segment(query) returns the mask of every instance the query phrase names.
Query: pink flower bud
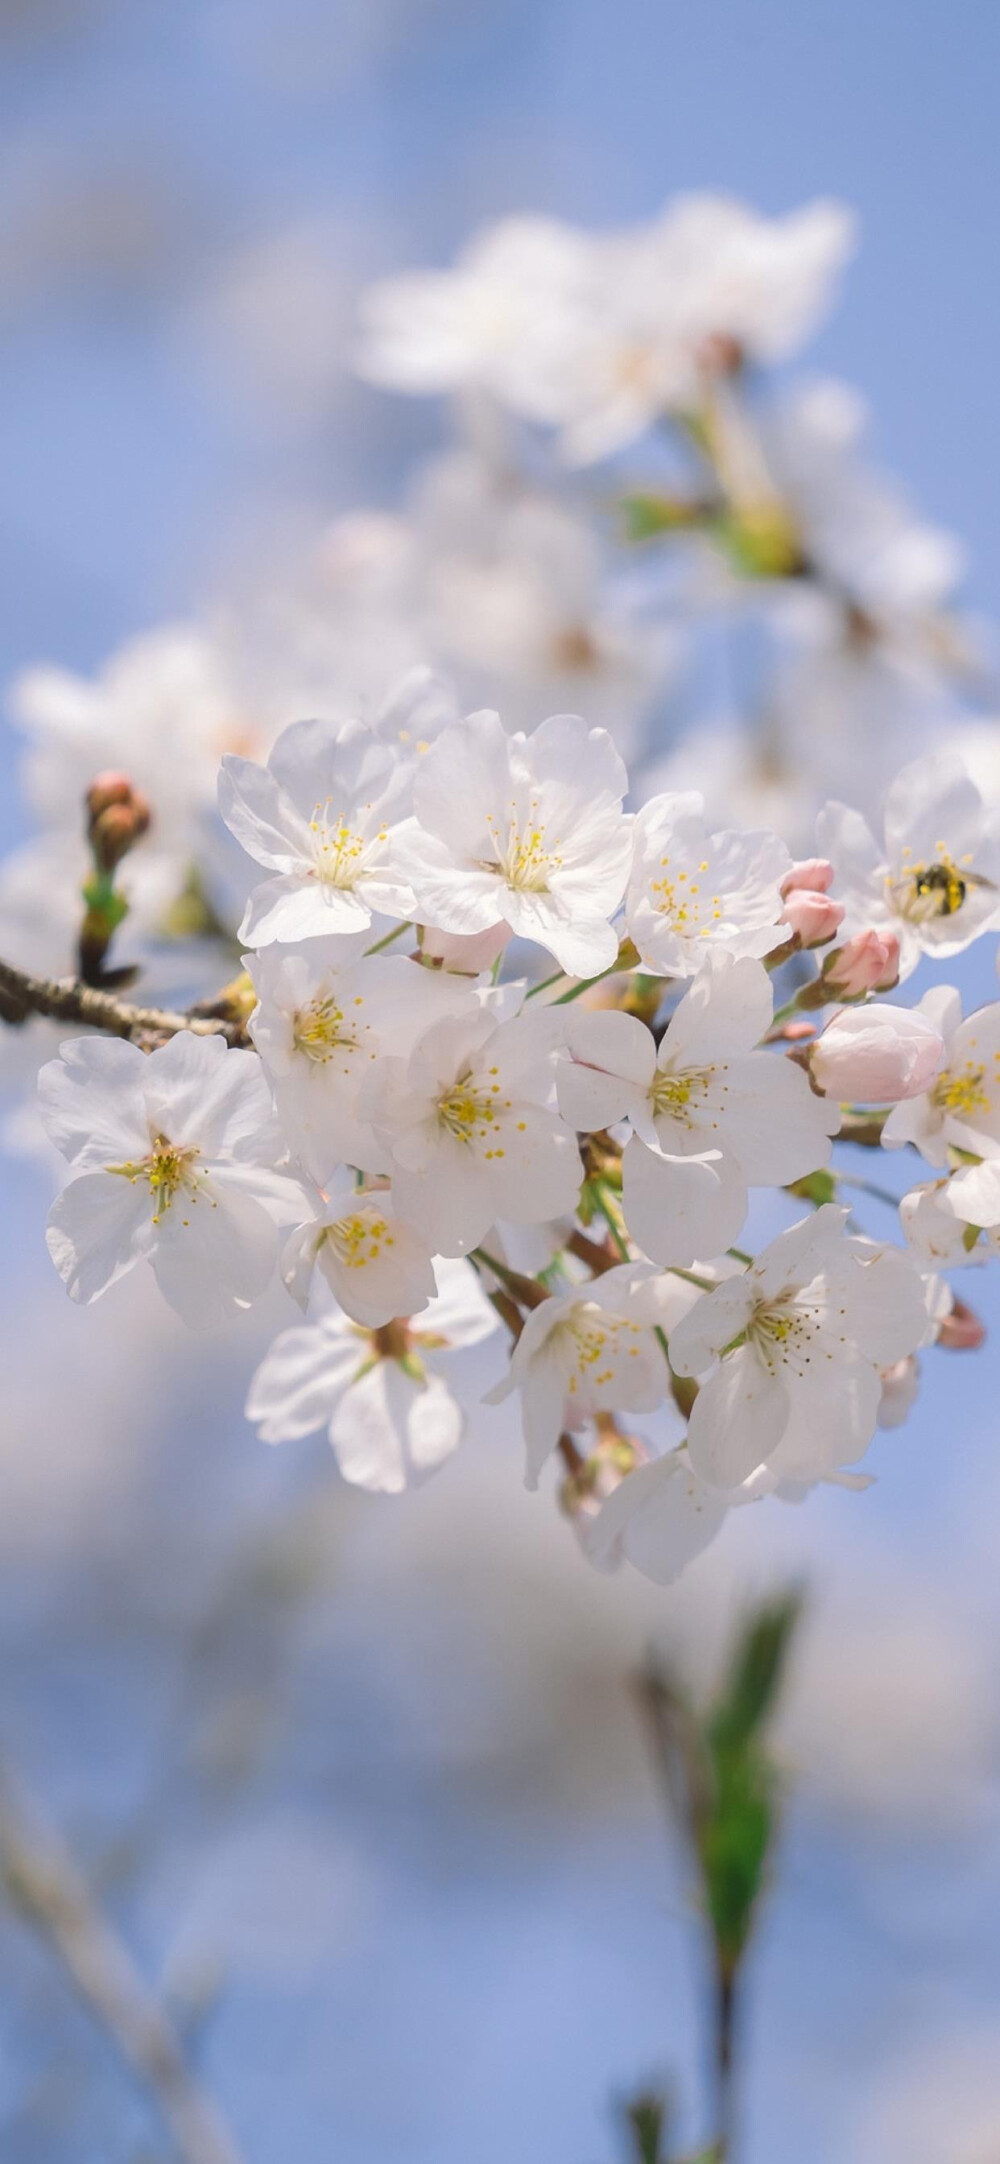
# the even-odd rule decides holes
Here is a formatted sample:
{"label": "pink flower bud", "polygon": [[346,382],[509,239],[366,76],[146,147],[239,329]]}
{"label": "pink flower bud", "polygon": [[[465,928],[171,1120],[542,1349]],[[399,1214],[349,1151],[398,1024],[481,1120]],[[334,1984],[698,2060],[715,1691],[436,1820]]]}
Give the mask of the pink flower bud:
{"label": "pink flower bud", "polygon": [[919,1012],[887,1003],[837,1011],[813,1048],[809,1068],[816,1088],[841,1102],[892,1103],[923,1094],[932,1085],[944,1059],[944,1042],[938,1030]]}
{"label": "pink flower bud", "polygon": [[151,813],[147,799],[136,789],[126,774],[110,770],[99,773],[86,793],[87,835],[98,870],[109,875],[139,839],[147,832],[151,822]]}
{"label": "pink flower bud", "polygon": [[823,892],[794,888],[785,900],[784,919],[798,936],[804,948],[810,948],[824,944],[835,936],[843,920],[845,907]]}
{"label": "pink flower bud", "polygon": [[854,936],[825,960],[823,971],[824,987],[840,999],[857,999],[872,991],[888,991],[899,981],[900,942],[895,932],[869,929]]}
{"label": "pink flower bud", "polygon": [[794,861],[782,882],[780,890],[782,897],[786,898],[795,891],[804,890],[820,894],[828,893],[834,877],[834,866],[829,860],[821,858]]}
{"label": "pink flower bud", "polygon": [[977,1314],[962,1300],[956,1297],[951,1310],[940,1323],[937,1335],[937,1343],[944,1348],[963,1351],[976,1350],[984,1343],[987,1329]]}

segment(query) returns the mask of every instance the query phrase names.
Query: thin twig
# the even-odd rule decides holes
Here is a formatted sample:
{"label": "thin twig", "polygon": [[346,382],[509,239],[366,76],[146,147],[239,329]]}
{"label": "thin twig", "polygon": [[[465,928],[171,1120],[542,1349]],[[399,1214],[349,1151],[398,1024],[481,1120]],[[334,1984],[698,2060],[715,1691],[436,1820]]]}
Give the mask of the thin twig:
{"label": "thin twig", "polygon": [[222,1035],[230,1045],[246,1046],[249,1042],[243,1022],[133,1004],[75,979],[47,979],[31,975],[0,959],[0,1019],[17,1026],[35,1014],[96,1029],[133,1041],[163,1038],[185,1031],[198,1035]]}
{"label": "thin twig", "polygon": [[157,2105],[171,2133],[179,2164],[241,2164],[241,2156],[229,2131],[187,2065],[173,2027],[147,1987],[129,1953],[100,1910],[68,1849],[40,1818],[34,1806],[5,1773],[0,1783],[0,1878],[13,1904],[59,1959],[77,1993]]}

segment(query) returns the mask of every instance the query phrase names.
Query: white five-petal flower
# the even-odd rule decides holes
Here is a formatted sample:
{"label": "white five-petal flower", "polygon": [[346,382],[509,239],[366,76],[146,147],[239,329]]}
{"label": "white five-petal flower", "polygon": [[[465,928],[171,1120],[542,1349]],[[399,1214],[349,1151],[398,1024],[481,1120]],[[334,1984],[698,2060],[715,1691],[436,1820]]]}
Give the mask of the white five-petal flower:
{"label": "white five-petal flower", "polygon": [[875,1431],[881,1394],[880,1372],[922,1344],[928,1327],[924,1283],[910,1259],[898,1248],[876,1246],[844,1236],[847,1211],[827,1204],[773,1241],[741,1276],[730,1278],[699,1300],[670,1336],[670,1357],[676,1372],[699,1379],[700,1388],[691,1413],[688,1444],[692,1465],[701,1478],[723,1490],[737,1489],[760,1465],[791,1481],[819,1479],[861,1456]]}
{"label": "white five-petal flower", "polygon": [[363,930],[377,910],[405,919],[413,914],[413,897],[396,861],[399,827],[409,811],[412,765],[393,745],[379,743],[362,722],[300,721],[282,731],[265,766],[232,754],[223,759],[218,798],[223,819],[247,853],[275,874],[252,892],[238,936],[253,947]]}
{"label": "white five-petal flower", "polygon": [[983,1157],[1000,1157],[1000,1002],[990,1003],[963,1020],[960,993],[951,986],[934,986],[914,1010],[938,1030],[944,1041],[944,1060],[927,1092],[896,1103],[882,1130],[883,1145],[892,1148],[912,1142],[928,1163],[936,1167],[948,1166],[952,1148]]}
{"label": "white five-petal flower", "polygon": [[374,1328],[423,1311],[436,1290],[431,1251],[423,1236],[395,1213],[392,1198],[384,1188],[360,1188],[347,1170],[336,1173],[318,1203],[314,1214],[296,1227],[287,1242],[281,1261],[281,1275],[290,1294],[307,1312],[318,1272],[346,1313],[358,1323]]}
{"label": "white five-petal flower", "polygon": [[621,811],[628,775],[609,735],[568,714],[549,717],[530,735],[504,733],[498,714],[485,710],[442,734],[421,761],[414,783],[415,820],[405,831],[399,863],[414,892],[420,920],[446,932],[476,934],[504,921],[514,933],[547,947],[565,972],[585,978],[612,966],[620,943],[609,922],[623,896],[631,851],[631,820]]}
{"label": "white five-petal flower", "polygon": [[861,814],[838,802],[828,802],[818,821],[819,848],[836,866],[836,892],[845,905],[845,934],[872,928],[894,930],[900,941],[900,980],[911,975],[922,953],[951,958],[1000,920],[1000,812],[988,809],[960,758],[943,751],[911,763],[898,774],[885,798],[884,841],[879,843]]}
{"label": "white five-petal flower", "polygon": [[564,1035],[570,1057],[558,1069],[559,1108],[568,1122],[583,1131],[599,1130],[627,1117],[633,1130],[622,1159],[624,1215],[630,1232],[650,1258],[665,1264],[682,1264],[723,1252],[739,1235],[746,1213],[748,1185],[783,1186],[827,1164],[840,1114],[814,1094],[803,1071],[783,1057],[756,1049],[772,1023],[774,994],[762,963],[714,949],[678,1005],[657,1050],[651,1030],[637,1018],[613,1011],[568,1009]]}
{"label": "white five-petal flower", "polygon": [[391,1160],[394,1207],[423,1233],[437,1254],[460,1254],[477,1245],[498,1218],[531,1225],[574,1213],[583,1173],[575,1137],[554,1109],[553,1016],[542,1009],[499,1023],[488,1008],[473,1004],[472,1011],[437,1022],[419,1038],[409,1059],[383,1059],[372,1084],[371,1116],[376,1136]]}
{"label": "white five-petal flower", "polygon": [[266,1442],[294,1441],[325,1425],[344,1479],[369,1489],[395,1494],[427,1477],[458,1447],[466,1421],[449,1373],[452,1354],[476,1344],[500,1327],[470,1265],[443,1260],[437,1266],[438,1290],[418,1319],[395,1320],[379,1329],[364,1329],[331,1304],[314,1321],[285,1331],[275,1340],[251,1381],[246,1410]]}
{"label": "white five-petal flower", "polygon": [[670,1377],[660,1331],[675,1309],[670,1281],[642,1263],[617,1266],[572,1292],[544,1300],[529,1316],[511,1358],[509,1373],[485,1401],[494,1404],[519,1389],[527,1456],[526,1483],[533,1488],[562,1431],[578,1429],[603,1410],[649,1412],[663,1403]]}
{"label": "white five-petal flower", "polygon": [[404,1058],[431,1023],[449,1013],[479,1010],[467,980],[424,967],[413,959],[388,955],[357,959],[357,940],[337,938],[305,942],[300,948],[270,948],[246,960],[259,1000],[248,1025],[272,1084],[279,1116],[291,1143],[311,1177],[323,1185],[340,1163],[376,1174],[390,1169],[386,1150],[376,1142],[370,1118],[371,1094],[381,1060],[389,1054]]}
{"label": "white five-petal flower", "polygon": [[793,862],[783,843],[770,832],[707,832],[703,798],[695,791],[652,797],[636,816],[634,860],[625,906],[626,928],[643,962],[656,972],[684,979],[697,973],[709,948],[720,947],[737,956],[765,957],[787,937],[780,887]]}
{"label": "white five-petal flower", "polygon": [[142,1259],[149,1259],[165,1299],[192,1325],[209,1325],[260,1295],[274,1271],[281,1226],[301,1216],[306,1198],[298,1184],[277,1168],[285,1150],[261,1064],[253,1053],[228,1049],[220,1037],[178,1034],[148,1056],[127,1041],[84,1038],[68,1042],[39,1075],[40,1113],[48,1134],[74,1167],[74,1174],[51,1208],[47,1235],[50,1254],[72,1297],[86,1305]]}

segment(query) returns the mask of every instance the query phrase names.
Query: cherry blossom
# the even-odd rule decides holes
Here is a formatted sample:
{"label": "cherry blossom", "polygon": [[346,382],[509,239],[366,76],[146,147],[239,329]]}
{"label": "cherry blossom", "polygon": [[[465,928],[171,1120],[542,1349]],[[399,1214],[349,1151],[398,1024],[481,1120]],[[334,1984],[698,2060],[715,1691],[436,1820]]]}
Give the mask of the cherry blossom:
{"label": "cherry blossom", "polygon": [[410,768],[360,722],[332,725],[319,721],[302,721],[285,729],[272,749],[266,768],[234,754],[223,759],[218,798],[224,821],[247,852],[276,875],[253,890],[240,930],[239,937],[254,946],[364,930],[378,909],[405,918],[413,914],[413,897],[398,867],[398,832],[409,808]]}
{"label": "cherry blossom", "polygon": [[318,1272],[349,1318],[376,1329],[400,1317],[422,1312],[434,1294],[435,1284],[431,1252],[424,1238],[395,1212],[391,1196],[382,1188],[361,1187],[347,1170],[336,1174],[319,1199],[313,1215],[300,1222],[287,1241],[281,1261],[281,1275],[287,1289],[302,1308],[308,1311]]}
{"label": "cherry blossom", "polygon": [[564,971],[583,977],[603,971],[616,959],[619,941],[609,922],[623,896],[631,849],[631,822],[621,809],[628,776],[608,734],[569,714],[550,717],[530,735],[506,735],[496,712],[474,714],[457,729],[445,731],[420,764],[414,783],[415,819],[402,838],[397,860],[414,893],[416,911],[424,922],[449,933],[478,934],[503,921],[517,934],[546,946]]}
{"label": "cherry blossom", "polygon": [[924,952],[943,959],[957,954],[1000,919],[1000,813],[988,810],[961,760],[945,751],[914,762],[900,772],[886,796],[884,842],[880,844],[861,815],[840,803],[828,803],[818,822],[819,844],[836,866],[838,892],[845,904],[848,931],[869,929],[895,932],[900,944],[899,978],[906,980]]}
{"label": "cherry blossom", "polygon": [[460,1254],[477,1245],[497,1218],[532,1224],[574,1212],[583,1175],[575,1137],[553,1108],[553,1020],[543,1009],[500,1023],[489,1009],[472,1004],[470,1011],[434,1023],[417,1041],[408,1060],[388,1057],[381,1062],[370,1099],[374,1133],[390,1159],[394,1206],[425,1234],[439,1254]]}
{"label": "cherry blossom", "polygon": [[603,1410],[643,1412],[655,1410],[666,1395],[669,1374],[660,1329],[672,1313],[672,1286],[647,1265],[633,1264],[612,1268],[592,1283],[543,1302],[529,1316],[511,1356],[509,1373],[485,1401],[494,1404],[519,1389],[527,1460],[526,1485],[536,1488],[540,1472],[564,1429],[576,1430]]}
{"label": "cherry blossom", "polygon": [[948,1166],[952,1149],[981,1156],[1000,1156],[1000,1001],[982,1007],[963,1021],[960,993],[951,986],[932,987],[913,1012],[941,1034],[943,1055],[928,1089],[895,1106],[881,1133],[884,1147],[895,1148],[911,1142],[931,1166]]}
{"label": "cherry blossom", "polygon": [[928,1324],[922,1280],[900,1249],[854,1241],[844,1235],[847,1212],[830,1203],[774,1240],[745,1272],[707,1293],[679,1323],[670,1338],[670,1359],[677,1373],[700,1380],[689,1424],[690,1461],[700,1477],[724,1491],[736,1488],[762,1464],[781,1477],[812,1480],[862,1456],[875,1429],[881,1391],[880,1372],[921,1344]]}
{"label": "cherry blossom", "polygon": [[634,862],[625,905],[625,925],[643,963],[664,975],[686,978],[696,974],[709,947],[721,947],[735,956],[765,957],[787,937],[781,888],[792,863],[785,845],[772,833],[707,832],[703,799],[696,791],[651,798],[636,817]]}
{"label": "cherry blossom", "polygon": [[430,1475],[459,1446],[465,1426],[465,1412],[453,1392],[450,1354],[478,1343],[500,1327],[468,1263],[441,1261],[437,1266],[437,1291],[417,1319],[395,1320],[378,1329],[364,1329],[332,1304],[323,1308],[313,1322],[284,1331],[275,1340],[251,1381],[246,1410],[265,1442],[294,1441],[325,1425],[344,1479],[366,1488],[394,1494]]}
{"label": "cherry blossom", "polygon": [[143,1258],[151,1263],[160,1290],[186,1321],[201,1327],[223,1318],[263,1293],[275,1267],[281,1227],[301,1216],[305,1200],[301,1187],[280,1168],[285,1149],[260,1063],[251,1052],[229,1050],[219,1038],[178,1035],[148,1056],[129,1043],[87,1037],[69,1041],[39,1075],[40,1111],[47,1133],[75,1170],[50,1211],[47,1240],[50,1254],[73,1299],[92,1302]]}

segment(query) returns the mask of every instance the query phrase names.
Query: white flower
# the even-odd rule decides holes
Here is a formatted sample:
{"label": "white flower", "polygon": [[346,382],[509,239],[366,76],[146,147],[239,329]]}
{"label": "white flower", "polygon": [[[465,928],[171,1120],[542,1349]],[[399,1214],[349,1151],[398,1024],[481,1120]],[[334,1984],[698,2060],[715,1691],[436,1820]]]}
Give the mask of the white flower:
{"label": "white flower", "polygon": [[553,1018],[543,1010],[500,1023],[487,1009],[475,1005],[471,1011],[437,1022],[419,1038],[408,1061],[383,1059],[374,1081],[370,1112],[376,1135],[391,1159],[394,1206],[424,1233],[436,1253],[457,1254],[477,1245],[497,1218],[532,1224],[574,1212],[583,1175],[575,1136],[550,1106],[553,1089]]}
{"label": "white flower", "polygon": [[874,1433],[881,1393],[879,1373],[922,1343],[927,1325],[923,1281],[903,1251],[844,1238],[846,1211],[828,1204],[772,1242],[742,1276],[729,1279],[698,1302],[672,1333],[669,1350],[675,1371],[701,1381],[689,1424],[690,1461],[701,1478],[724,1490],[736,1489],[762,1464],[780,1478],[814,1480],[861,1456]]}
{"label": "white flower", "polygon": [[684,978],[696,974],[709,947],[721,947],[735,956],[764,957],[787,936],[780,888],[793,860],[782,842],[769,832],[707,832],[702,796],[694,792],[650,798],[636,817],[634,862],[625,905],[626,926],[643,962],[658,973]]}
{"label": "white flower", "polygon": [[657,1332],[673,1311],[670,1282],[643,1263],[618,1266],[574,1292],[544,1300],[529,1316],[511,1358],[509,1373],[484,1402],[496,1404],[516,1389],[521,1391],[523,1429],[527,1453],[526,1484],[533,1488],[562,1431],[577,1429],[603,1410],[650,1412],[663,1402],[670,1382],[664,1349]]}
{"label": "white flower", "polygon": [[305,1202],[299,1185],[275,1169],[285,1150],[260,1062],[253,1053],[227,1049],[221,1038],[179,1033],[148,1056],[126,1041],[89,1038],[71,1040],[39,1074],[40,1111],[48,1135],[76,1170],[52,1207],[47,1237],[50,1253],[74,1300],[92,1302],[140,1259],[149,1259],[165,1298],[193,1325],[212,1323],[262,1293],[272,1273],[279,1243],[279,1221],[295,1221]]}
{"label": "white flower", "polygon": [[756,1049],[772,1023],[774,994],[762,963],[712,949],[701,972],[678,1004],[658,1049],[647,1025],[621,1012],[568,1010],[564,1037],[570,1057],[557,1071],[562,1115],[580,1131],[597,1131],[627,1117],[634,1131],[622,1160],[624,1214],[629,1230],[646,1253],[660,1263],[681,1264],[722,1252],[737,1238],[746,1214],[748,1185],[785,1185],[828,1163],[840,1113],[817,1098],[800,1068],[784,1058]]}
{"label": "white flower", "polygon": [[267,1443],[295,1440],[325,1425],[344,1479],[368,1489],[394,1494],[428,1476],[455,1450],[463,1436],[464,1416],[447,1375],[451,1353],[479,1342],[499,1326],[469,1264],[442,1261],[437,1268],[438,1290],[418,1320],[392,1321],[378,1330],[365,1330],[333,1307],[325,1309],[314,1322],[281,1333],[252,1378],[245,1411]]}
{"label": "white flower", "polygon": [[916,1187],[902,1198],[899,1206],[901,1223],[909,1247],[921,1266],[947,1268],[982,1264],[993,1254],[1000,1254],[1000,1235],[981,1236],[980,1228],[970,1224],[955,1203],[951,1190],[954,1183],[946,1179]]}
{"label": "white flower", "polygon": [[259,1000],[248,1025],[273,1087],[278,1112],[293,1147],[309,1173],[322,1186],[339,1163],[375,1173],[390,1169],[386,1151],[375,1141],[370,1118],[371,1095],[379,1062],[388,1054],[406,1057],[416,1039],[437,1017],[465,1010],[478,1011],[468,983],[407,958],[390,955],[356,958],[365,935],[308,941],[300,948],[271,948],[246,960]]}
{"label": "white flower", "polygon": [[346,1170],[332,1179],[313,1216],[293,1231],[282,1255],[281,1274],[288,1291],[303,1309],[308,1309],[317,1268],[339,1304],[353,1320],[373,1329],[423,1311],[436,1290],[430,1249],[425,1239],[395,1212],[392,1199],[386,1190],[361,1188]]}
{"label": "white flower", "polygon": [[709,1545],[721,1529],[733,1501],[699,1479],[690,1462],[687,1450],[683,1446],[635,1467],[620,1482],[585,1526],[582,1534],[587,1554],[598,1569],[608,1569],[625,1559],[644,1576],[661,1585],[673,1584],[688,1564]]}
{"label": "white flower", "polygon": [[943,958],[958,954],[1000,917],[1000,815],[987,810],[962,761],[944,751],[914,762],[899,772],[886,797],[884,843],[879,845],[862,815],[837,802],[828,803],[818,821],[819,846],[836,866],[837,890],[846,907],[845,933],[890,927],[900,937],[900,978],[910,975],[924,952]]}
{"label": "white flower", "polygon": [[398,870],[396,849],[399,825],[409,809],[410,767],[390,746],[379,744],[361,722],[348,722],[337,727],[321,721],[302,721],[284,730],[272,750],[266,768],[233,754],[223,759],[218,796],[223,818],[245,851],[277,875],[254,889],[238,936],[253,946],[364,930],[376,910],[406,919],[413,914],[413,896]]}
{"label": "white flower", "polygon": [[609,736],[569,714],[550,717],[530,736],[505,734],[497,714],[488,711],[470,716],[459,728],[446,730],[419,765],[414,784],[415,822],[407,827],[399,862],[414,891],[420,919],[446,932],[478,933],[503,920],[519,935],[544,945],[568,974],[594,975],[613,965],[620,944],[608,921],[621,900],[629,864],[631,823],[621,808],[628,776]]}
{"label": "white flower", "polygon": [[894,1148],[911,1141],[931,1166],[948,1166],[952,1147],[979,1156],[1000,1155],[1000,1001],[982,1007],[963,1022],[960,993],[951,986],[936,986],[927,993],[914,1013],[925,1018],[943,1038],[943,1058],[930,1089],[895,1106],[882,1131],[883,1146]]}
{"label": "white flower", "polygon": [[359,358],[359,372],[370,380],[408,393],[427,393],[463,389],[484,389],[527,414],[548,406],[540,373],[531,365],[548,318],[569,302],[591,274],[591,247],[585,235],[556,220],[536,216],[504,220],[473,239],[452,270],[402,274],[369,287],[362,304],[364,340]]}

